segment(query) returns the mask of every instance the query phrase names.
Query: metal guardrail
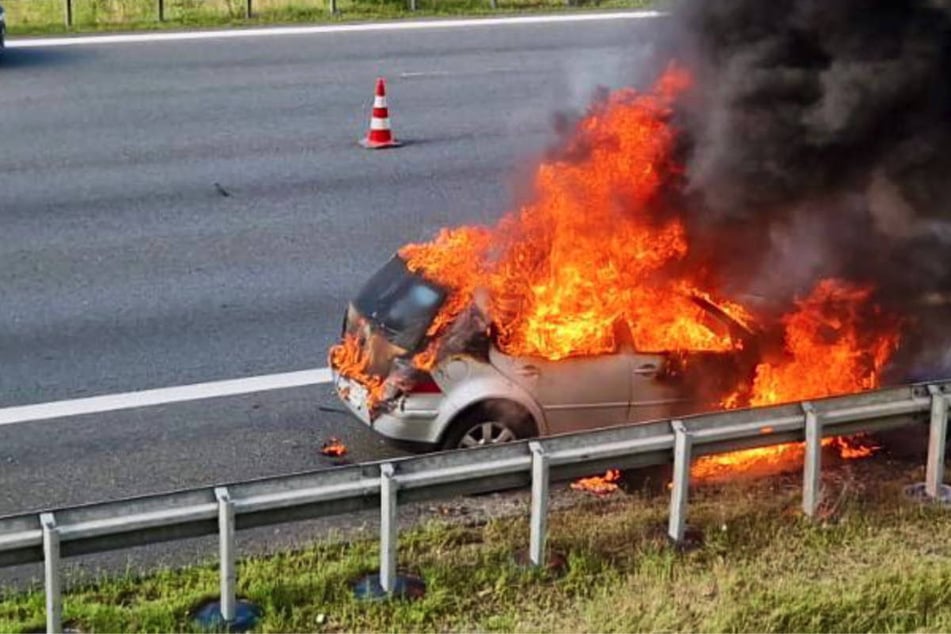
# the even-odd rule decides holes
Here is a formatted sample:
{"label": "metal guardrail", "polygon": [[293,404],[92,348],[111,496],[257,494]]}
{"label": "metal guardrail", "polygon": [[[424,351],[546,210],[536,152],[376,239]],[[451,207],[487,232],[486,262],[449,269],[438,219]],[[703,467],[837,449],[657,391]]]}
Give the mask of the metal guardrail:
{"label": "metal guardrail", "polygon": [[235,617],[235,530],[349,513],[372,508],[381,509],[380,585],[387,592],[393,592],[396,580],[398,504],[531,485],[531,503],[529,556],[533,565],[545,564],[549,482],[579,477],[611,467],[624,469],[674,462],[668,534],[676,543],[684,539],[692,457],[795,441],[805,441],[803,511],[813,517],[819,501],[821,439],[930,421],[926,494],[936,498],[943,479],[951,379],[943,382],[902,386],[873,392],[763,408],[719,412],[676,420],[618,427],[495,446],[355,465],[257,480],[0,518],[0,567],[44,561],[47,628],[52,633],[61,629],[60,563],[62,558],[218,533],[219,537],[222,617],[230,622]]}

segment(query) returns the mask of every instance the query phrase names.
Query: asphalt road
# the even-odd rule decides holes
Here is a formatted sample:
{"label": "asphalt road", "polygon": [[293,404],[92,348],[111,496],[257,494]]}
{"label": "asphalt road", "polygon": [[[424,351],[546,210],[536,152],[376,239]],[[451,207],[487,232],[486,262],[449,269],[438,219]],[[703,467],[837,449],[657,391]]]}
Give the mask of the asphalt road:
{"label": "asphalt road", "polygon": [[[583,107],[596,85],[620,85],[642,77],[664,26],[654,20],[466,28],[408,32],[358,33],[9,50],[0,57],[0,407],[324,366],[326,350],[339,331],[342,312],[355,287],[402,244],[431,237],[441,226],[495,220],[524,189],[532,164],[554,138],[553,115]],[[333,465],[317,451],[325,438],[340,435],[351,447],[350,460],[364,460],[393,455],[373,434],[343,415],[321,409],[335,405],[325,386],[0,427],[0,514]],[[376,75],[388,77],[391,120],[405,147],[380,153],[361,150]]]}

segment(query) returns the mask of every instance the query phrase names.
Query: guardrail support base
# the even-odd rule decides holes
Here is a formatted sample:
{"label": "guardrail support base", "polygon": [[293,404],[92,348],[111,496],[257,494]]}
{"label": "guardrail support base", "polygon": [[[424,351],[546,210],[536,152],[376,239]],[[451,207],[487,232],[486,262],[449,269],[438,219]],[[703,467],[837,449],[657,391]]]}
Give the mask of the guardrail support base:
{"label": "guardrail support base", "polygon": [[516,552],[513,558],[516,565],[523,568],[541,569],[553,576],[560,576],[568,571],[568,562],[566,556],[558,551],[546,550],[545,562],[542,568],[532,561],[530,554],[529,549],[521,549]]}
{"label": "guardrail support base", "polygon": [[234,619],[226,622],[222,616],[222,605],[220,600],[213,600],[205,603],[191,612],[191,619],[202,629],[213,631],[244,632],[251,630],[256,626],[263,614],[262,610],[257,605],[245,600],[237,600],[234,604]]}
{"label": "guardrail support base", "polygon": [[702,529],[685,524],[683,530],[683,537],[678,541],[674,540],[668,533],[668,526],[665,524],[657,524],[648,527],[646,534],[651,543],[658,549],[669,548],[679,553],[686,553],[703,547],[706,542],[706,535]]}
{"label": "guardrail support base", "polygon": [[389,593],[380,585],[380,572],[372,572],[353,583],[352,588],[354,597],[361,600],[384,600],[390,598],[413,600],[419,599],[425,596],[426,585],[422,578],[413,575],[401,574],[396,574],[393,580],[394,584],[392,589]]}
{"label": "guardrail support base", "polygon": [[941,484],[935,496],[930,495],[927,490],[927,483],[921,482],[904,487],[904,496],[921,503],[931,503],[943,506],[951,507],[951,486],[945,484]]}

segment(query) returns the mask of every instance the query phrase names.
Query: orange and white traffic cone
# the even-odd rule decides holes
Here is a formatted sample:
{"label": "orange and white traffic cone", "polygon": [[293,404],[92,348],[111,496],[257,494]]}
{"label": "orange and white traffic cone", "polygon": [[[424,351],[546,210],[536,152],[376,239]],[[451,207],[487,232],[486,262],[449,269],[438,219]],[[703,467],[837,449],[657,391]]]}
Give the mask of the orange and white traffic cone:
{"label": "orange and white traffic cone", "polygon": [[365,149],[378,149],[394,147],[401,145],[393,136],[391,130],[386,99],[385,80],[381,77],[377,79],[373,109],[370,124],[370,129],[367,136],[359,142]]}

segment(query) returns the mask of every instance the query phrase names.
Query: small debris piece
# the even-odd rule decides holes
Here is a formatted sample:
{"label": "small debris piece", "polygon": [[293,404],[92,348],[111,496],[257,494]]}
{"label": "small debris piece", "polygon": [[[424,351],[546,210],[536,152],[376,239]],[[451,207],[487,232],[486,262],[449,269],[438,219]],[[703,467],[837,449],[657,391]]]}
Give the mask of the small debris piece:
{"label": "small debris piece", "polygon": [[346,454],[348,450],[346,446],[339,438],[332,437],[323,443],[321,450],[321,453],[326,456],[333,457],[340,457]]}

